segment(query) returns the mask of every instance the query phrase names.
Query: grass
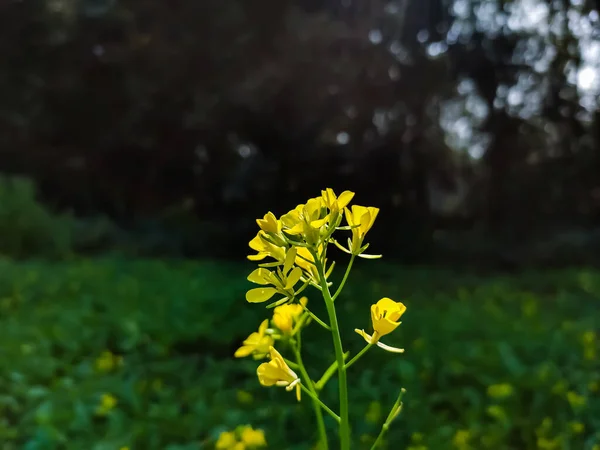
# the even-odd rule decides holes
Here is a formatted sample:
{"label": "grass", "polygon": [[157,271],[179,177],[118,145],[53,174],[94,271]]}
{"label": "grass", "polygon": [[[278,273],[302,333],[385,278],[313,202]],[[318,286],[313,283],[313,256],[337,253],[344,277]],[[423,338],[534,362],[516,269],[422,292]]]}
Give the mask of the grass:
{"label": "grass", "polygon": [[[116,450],[120,449],[165,450],[212,449],[219,432],[246,423],[265,430],[271,449],[312,449],[316,437],[309,403],[298,405],[286,390],[260,387],[255,377],[256,362],[231,358],[238,345],[269,314],[259,305],[247,305],[243,295],[250,286],[245,279],[253,265],[217,262],[133,261],[113,258],[60,263],[0,261],[0,450]],[[403,413],[388,435],[388,449],[600,450],[600,353],[597,330],[600,325],[600,272],[579,269],[483,278],[430,269],[406,269],[372,261],[359,267],[339,301],[343,337],[347,348],[355,353],[364,345],[352,329],[369,327],[369,305],[384,295],[402,301],[409,307],[400,328],[383,342],[407,348],[405,355],[390,355],[375,348],[349,371],[353,428],[357,449],[369,447],[402,385],[407,391]],[[304,344],[309,370],[316,377],[329,363],[331,342],[325,331],[314,325],[305,332]],[[334,379],[327,385],[325,397],[334,408],[336,387]],[[325,316],[315,296],[308,296],[316,313]],[[105,411],[98,409],[104,397]]]}

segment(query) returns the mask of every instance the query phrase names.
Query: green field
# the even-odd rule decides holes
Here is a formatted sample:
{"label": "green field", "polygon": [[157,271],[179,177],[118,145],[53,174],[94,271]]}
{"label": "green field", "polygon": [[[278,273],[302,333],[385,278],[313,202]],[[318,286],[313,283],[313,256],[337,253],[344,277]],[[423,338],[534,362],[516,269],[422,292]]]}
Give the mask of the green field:
{"label": "green field", "polygon": [[[212,449],[218,433],[244,423],[265,430],[270,449],[313,449],[315,436],[310,403],[298,405],[286,390],[260,387],[255,374],[256,362],[231,357],[240,343],[269,313],[260,305],[247,305],[243,295],[250,285],[245,278],[254,265],[216,262],[140,261],[105,259],[61,263],[0,261],[0,329],[2,333],[0,385],[0,449],[163,450]],[[600,450],[600,332],[600,272],[578,269],[481,278],[430,269],[406,269],[377,261],[366,264],[367,272],[360,263],[338,305],[343,335],[347,348],[355,353],[365,343],[352,329],[369,327],[369,305],[384,295],[404,302],[408,307],[401,326],[384,340],[390,345],[406,347],[405,355],[393,355],[374,349],[349,370],[355,449],[368,448],[402,385],[407,389],[403,413],[388,435],[388,448],[418,450],[473,449],[514,450],[545,449]],[[306,362],[316,378],[330,362],[331,340],[323,330],[312,324],[304,333]],[[337,387],[333,379],[326,387],[325,399],[334,402]],[[318,296],[308,294],[312,308],[319,314]]]}

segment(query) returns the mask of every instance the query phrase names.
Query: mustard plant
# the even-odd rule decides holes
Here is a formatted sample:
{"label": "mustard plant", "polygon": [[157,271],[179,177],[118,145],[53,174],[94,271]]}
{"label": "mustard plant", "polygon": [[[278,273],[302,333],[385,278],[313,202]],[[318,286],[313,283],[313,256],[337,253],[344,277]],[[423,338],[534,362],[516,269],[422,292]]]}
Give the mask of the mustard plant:
{"label": "mustard plant", "polygon": [[[313,404],[319,438],[318,448],[329,450],[329,442],[323,414],[331,415],[337,425],[341,450],[350,450],[352,441],[350,423],[347,372],[373,346],[392,353],[403,353],[403,349],[387,346],[379,340],[396,329],[406,309],[405,305],[386,297],[375,302],[370,309],[372,333],[356,327],[355,332],[363,338],[366,344],[364,348],[350,359],[349,352],[344,351],[336,309],[336,303],[347,281],[356,258],[373,259],[382,257],[365,253],[369,245],[364,239],[373,226],[379,212],[378,208],[350,204],[355,194],[346,190],[338,196],[328,187],[317,197],[311,199],[278,218],[270,211],[257,221],[259,232],[248,244],[255,252],[247,258],[260,264],[248,277],[249,281],[259,286],[246,292],[246,300],[251,303],[271,302],[266,306],[273,309],[272,317],[263,321],[256,332],[251,333],[235,353],[236,357],[252,357],[257,360],[268,360],[258,365],[257,374],[260,385],[284,387],[288,391],[295,391],[296,400],[301,401],[304,393]],[[331,333],[334,359],[319,379],[311,378],[301,355],[302,332],[314,322]],[[349,255],[349,261],[341,282],[336,286],[329,280],[335,265],[327,253],[332,245]],[[321,399],[320,393],[327,382],[337,373],[339,389],[339,399],[336,412]],[[402,408],[402,397],[405,391],[401,389],[398,397],[391,409],[372,448],[380,446],[386,432]],[[327,318],[320,318],[311,311],[305,292],[310,287],[322,296],[327,313]],[[347,243],[341,244],[338,236],[347,233]]]}

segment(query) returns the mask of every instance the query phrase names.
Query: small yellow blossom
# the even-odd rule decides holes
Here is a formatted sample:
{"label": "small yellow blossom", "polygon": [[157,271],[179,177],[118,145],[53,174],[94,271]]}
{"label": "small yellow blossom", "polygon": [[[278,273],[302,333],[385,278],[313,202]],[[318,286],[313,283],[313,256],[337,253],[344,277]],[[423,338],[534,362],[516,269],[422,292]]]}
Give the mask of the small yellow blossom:
{"label": "small yellow blossom", "polygon": [[251,426],[247,426],[242,429],[240,436],[243,443],[247,446],[251,448],[257,448],[266,446],[267,444],[263,430],[254,430]]}
{"label": "small yellow blossom", "polygon": [[585,429],[585,427],[583,423],[579,422],[570,422],[569,425],[569,427],[574,434],[582,434]]}
{"label": "small yellow blossom", "polygon": [[569,391],[568,393],[567,391],[567,399],[569,403],[573,409],[577,409],[581,408],[586,405],[587,402],[585,397],[581,395],[580,395],[573,391]]}
{"label": "small yellow blossom", "polygon": [[272,212],[268,212],[262,219],[257,219],[257,223],[261,230],[268,233],[273,233],[275,234],[281,232],[281,223],[275,216]]}
{"label": "small yellow blossom", "polygon": [[303,306],[307,304],[307,297],[302,297],[299,302],[299,304],[288,304],[279,306],[274,309],[272,322],[283,333],[287,335],[291,335],[295,324],[297,323],[304,310]]}
{"label": "small yellow blossom", "polygon": [[237,442],[235,432],[225,431],[221,432],[215,446],[217,450],[228,450],[233,449]]}
{"label": "small yellow blossom", "polygon": [[339,212],[343,210],[349,204],[353,197],[354,197],[355,193],[350,191],[345,191],[341,193],[339,197],[336,196],[332,188],[327,188],[324,190],[322,190],[322,197],[324,205],[328,208],[333,212]]}
{"label": "small yellow blossom", "polygon": [[101,396],[100,403],[96,409],[96,414],[103,416],[107,415],[109,412],[115,408],[118,402],[116,398],[111,394],[106,393]]}
{"label": "small yellow blossom", "polygon": [[242,390],[237,390],[236,395],[237,401],[241,404],[243,404],[248,405],[253,403],[254,399],[253,395],[250,392]]}
{"label": "small yellow blossom", "polygon": [[345,215],[349,226],[352,227],[352,233],[351,250],[352,254],[359,255],[363,250],[362,246],[365,235],[372,227],[380,209],[373,207],[367,207],[356,205],[352,205],[351,210],[345,207]]}
{"label": "small yellow blossom", "polygon": [[98,372],[103,373],[107,373],[112,371],[118,366],[122,363],[122,357],[114,355],[111,351],[103,351],[100,355],[95,362],[95,367]]}
{"label": "small yellow blossom", "polygon": [[382,406],[380,402],[376,401],[372,401],[369,405],[365,417],[366,422],[371,423],[377,423],[381,420],[382,412]]}
{"label": "small yellow blossom", "polygon": [[321,196],[324,206],[329,209],[329,218],[331,226],[328,235],[331,235],[335,229],[340,223],[342,219],[342,213],[346,207],[354,197],[355,193],[350,191],[343,191],[338,198],[331,188],[328,188],[323,190]]}
{"label": "small yellow blossom", "polygon": [[284,387],[289,391],[296,388],[296,396],[299,402],[300,400],[300,380],[296,373],[290,369],[281,355],[274,347],[270,347],[270,352],[271,360],[267,363],[263,363],[258,367],[257,372],[259,382],[264,386],[272,386],[274,385]]}
{"label": "small yellow blossom", "polygon": [[512,395],[514,390],[512,385],[505,383],[490,385],[487,389],[487,393],[489,397],[499,399],[508,397]]}
{"label": "small yellow blossom", "polygon": [[453,438],[453,445],[457,448],[461,450],[467,448],[468,448],[469,442],[471,438],[471,434],[469,430],[456,430],[456,431]]}
{"label": "small yellow blossom", "polygon": [[399,320],[406,310],[406,306],[400,302],[396,302],[387,297],[381,299],[375,304],[371,305],[371,313],[372,323],[374,331],[372,335],[367,334],[364,330],[355,329],[355,332],[361,335],[369,345],[376,345],[387,351],[399,353],[405,352],[401,349],[388,346],[379,341],[380,337],[388,334],[395,330],[400,324]]}
{"label": "small yellow blossom", "polygon": [[260,303],[268,300],[277,293],[284,295],[284,299],[289,299],[293,298],[295,293],[294,288],[302,276],[302,269],[298,267],[293,266],[297,252],[295,248],[291,248],[287,252],[284,262],[283,269],[279,267],[274,271],[261,267],[253,271],[247,278],[251,282],[265,286],[270,285],[272,286],[251,289],[246,294],[246,300],[251,303]]}
{"label": "small yellow blossom", "polygon": [[260,324],[258,332],[254,332],[249,335],[247,339],[243,341],[243,345],[235,352],[234,357],[239,358],[246,357],[253,354],[254,359],[259,359],[263,358],[269,354],[269,348],[273,345],[274,341],[273,337],[266,334],[268,327],[268,319],[266,319]]}
{"label": "small yellow blossom", "polygon": [[302,204],[282,216],[281,220],[284,232],[292,236],[297,235],[301,235],[308,244],[317,244],[321,237],[321,228],[325,226],[329,220],[329,216],[326,212],[325,206],[321,197],[317,197],[308,200],[306,204]]}

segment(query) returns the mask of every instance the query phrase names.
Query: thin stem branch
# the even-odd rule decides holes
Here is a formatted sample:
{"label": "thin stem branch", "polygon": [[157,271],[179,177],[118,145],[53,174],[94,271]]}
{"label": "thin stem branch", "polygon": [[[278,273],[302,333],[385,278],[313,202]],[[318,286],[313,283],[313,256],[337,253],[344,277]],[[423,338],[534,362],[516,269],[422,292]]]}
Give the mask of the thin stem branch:
{"label": "thin stem branch", "polygon": [[347,363],[346,362],[345,368],[346,370],[352,365],[361,357],[372,347],[373,347],[373,344],[367,344],[364,348]]}
{"label": "thin stem branch", "polygon": [[[315,389],[318,391],[322,390],[330,378],[336,373],[338,366],[337,360],[330,365],[319,380],[315,385]],[[349,352],[344,353],[344,362],[348,358]]]}
{"label": "thin stem branch", "polygon": [[320,319],[313,313],[304,305],[301,304],[301,305],[306,313],[307,312],[309,316],[325,329],[329,331],[331,331],[331,327],[325,323],[325,322]]}
{"label": "thin stem branch", "polygon": [[353,253],[351,256],[343,278],[332,298],[334,302],[341,292],[347,280],[353,264],[355,260],[356,257]]}
{"label": "thin stem branch", "polygon": [[335,419],[337,423],[340,423],[340,417],[334,412],[317,397],[311,390],[307,388],[301,383],[300,382],[301,389],[315,401],[319,404],[322,409],[326,411],[329,415]]}
{"label": "thin stem branch", "polygon": [[395,403],[387,417],[377,438],[373,445],[372,444],[371,450],[375,450],[382,442],[384,437],[393,421],[400,413],[402,409],[402,399],[406,391],[403,387]]}

